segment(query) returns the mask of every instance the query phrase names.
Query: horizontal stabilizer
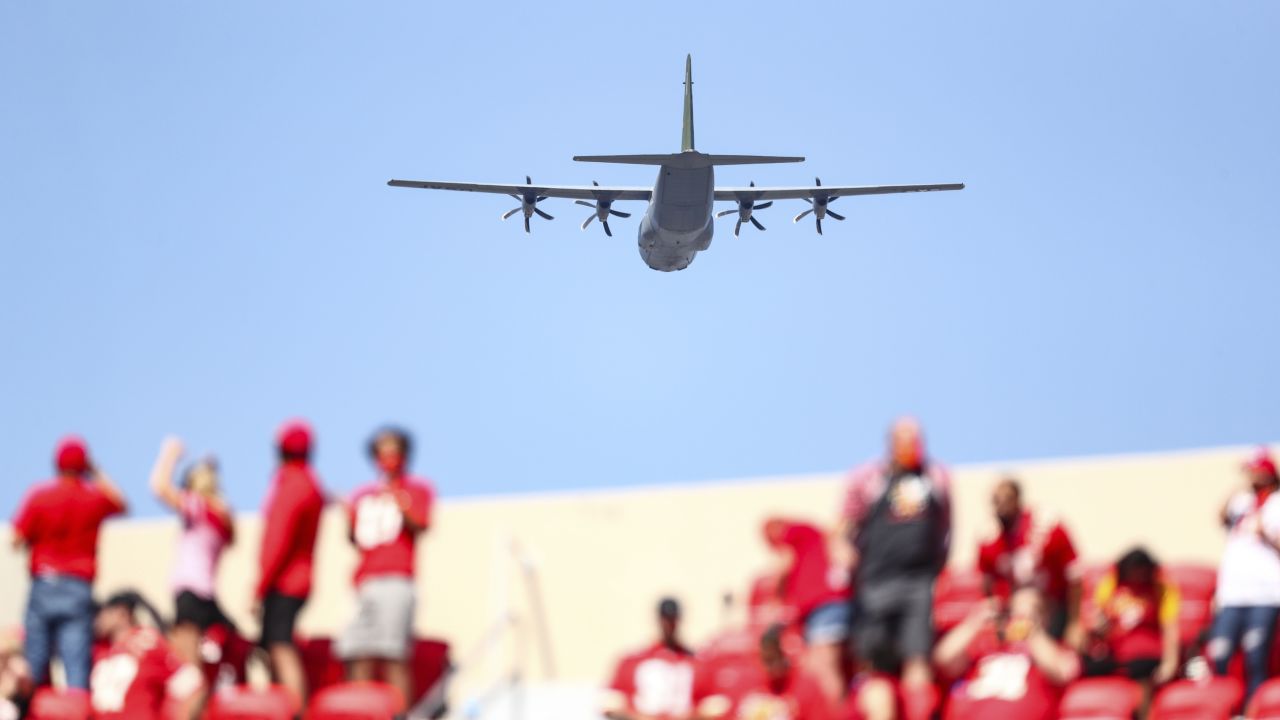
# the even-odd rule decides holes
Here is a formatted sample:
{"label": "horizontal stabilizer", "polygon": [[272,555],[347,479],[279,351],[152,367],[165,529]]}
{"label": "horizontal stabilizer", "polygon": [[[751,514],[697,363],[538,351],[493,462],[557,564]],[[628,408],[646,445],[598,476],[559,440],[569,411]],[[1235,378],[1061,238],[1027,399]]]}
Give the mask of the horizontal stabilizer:
{"label": "horizontal stabilizer", "polygon": [[599,155],[573,157],[574,161],[619,164],[652,165],[685,168],[699,168],[717,165],[741,165],[803,162],[805,158],[797,156],[716,155],[692,151],[670,154]]}

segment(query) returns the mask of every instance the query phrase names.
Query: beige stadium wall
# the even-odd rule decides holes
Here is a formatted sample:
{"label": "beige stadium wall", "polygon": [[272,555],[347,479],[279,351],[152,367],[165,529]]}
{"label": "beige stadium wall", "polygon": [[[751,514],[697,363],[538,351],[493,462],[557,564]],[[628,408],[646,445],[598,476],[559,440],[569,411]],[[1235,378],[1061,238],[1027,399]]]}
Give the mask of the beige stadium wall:
{"label": "beige stadium wall", "polygon": [[[695,644],[738,617],[724,610],[724,594],[742,595],[748,580],[770,561],[757,532],[763,518],[778,512],[826,523],[835,521],[842,496],[842,472],[820,475],[612,490],[449,500],[440,502],[431,534],[420,545],[419,631],[451,641],[455,661],[464,665],[459,687],[475,689],[497,676],[519,653],[535,682],[547,676],[535,633],[507,632],[487,654],[475,651],[504,608],[530,629],[536,606],[507,549],[518,543],[539,582],[556,680],[580,684],[603,680],[618,652],[650,639],[654,599],[667,592],[683,599],[687,640]],[[955,469],[955,527],[952,563],[972,563],[977,539],[990,529],[988,491],[1002,471],[1014,471],[1023,479],[1028,503],[1065,520],[1083,557],[1108,559],[1139,542],[1164,559],[1215,562],[1224,544],[1215,513],[1226,495],[1242,483],[1239,467],[1249,448],[1220,448],[1175,453],[962,466]],[[169,609],[167,582],[178,528],[174,520],[158,519],[110,522],[102,535],[99,592],[133,586]],[[332,633],[343,626],[351,610],[350,572],[354,561],[340,512],[331,509],[322,522],[316,590],[300,621],[304,634]],[[237,517],[237,541],[222,561],[218,588],[225,608],[246,630],[257,630],[248,613],[261,525],[256,513]],[[10,550],[6,537],[0,572],[8,591],[0,593],[0,626],[19,624],[26,591],[25,557]]]}

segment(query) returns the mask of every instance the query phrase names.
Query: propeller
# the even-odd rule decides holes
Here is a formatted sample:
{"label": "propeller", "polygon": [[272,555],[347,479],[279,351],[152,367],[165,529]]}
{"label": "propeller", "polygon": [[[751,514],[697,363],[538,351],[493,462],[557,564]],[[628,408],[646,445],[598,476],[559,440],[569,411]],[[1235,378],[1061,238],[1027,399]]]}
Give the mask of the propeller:
{"label": "propeller", "polygon": [[[615,198],[612,193],[601,191],[592,191],[597,201],[593,203],[582,200],[575,200],[575,204],[581,205],[595,209],[595,213],[591,214],[581,225],[581,229],[585,231],[587,227],[593,220],[598,218],[607,236],[612,237],[612,233],[608,223],[609,215],[624,218],[632,217],[630,213],[613,210],[611,206]],[[598,187],[599,183],[593,180],[592,185]]]}
{"label": "propeller", "polygon": [[[760,232],[766,229],[753,215],[754,210],[766,209],[772,205],[772,201],[759,204],[753,204],[760,196],[760,192],[737,193],[738,208],[719,212],[715,215],[718,218],[737,213],[739,217],[735,224],[734,233],[735,237],[739,236],[740,229],[743,223],[750,221]],[[754,180],[749,185],[755,187]]]}
{"label": "propeller", "polygon": [[[510,193],[510,197],[519,201],[521,205],[506,212],[501,216],[502,220],[506,220],[518,212],[523,212],[524,228],[526,233],[530,233],[530,219],[535,214],[547,220],[553,220],[555,217],[539,209],[536,205],[548,197],[538,195],[537,188],[531,187],[519,195]],[[526,185],[532,186],[531,177],[526,175]]]}
{"label": "propeller", "polygon": [[[836,220],[843,221],[845,217],[828,209],[829,204],[838,198],[824,194],[819,191],[815,191],[812,199],[804,198],[812,207],[803,211],[793,218],[793,223],[798,222],[810,213],[814,213],[817,233],[822,235],[822,220],[828,216]],[[815,187],[821,188],[821,182],[820,178],[815,177]]]}

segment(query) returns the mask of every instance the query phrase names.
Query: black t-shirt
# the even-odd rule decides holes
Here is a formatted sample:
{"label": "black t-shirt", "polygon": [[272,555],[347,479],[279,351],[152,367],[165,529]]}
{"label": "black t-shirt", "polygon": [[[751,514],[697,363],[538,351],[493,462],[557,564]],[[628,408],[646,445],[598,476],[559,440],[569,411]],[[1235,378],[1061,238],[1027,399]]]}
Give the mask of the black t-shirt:
{"label": "black t-shirt", "polygon": [[895,472],[888,480],[886,489],[864,521],[858,535],[859,547],[858,582],[863,583],[910,575],[935,574],[940,570],[944,555],[945,531],[942,505],[937,489],[927,473],[921,472]]}

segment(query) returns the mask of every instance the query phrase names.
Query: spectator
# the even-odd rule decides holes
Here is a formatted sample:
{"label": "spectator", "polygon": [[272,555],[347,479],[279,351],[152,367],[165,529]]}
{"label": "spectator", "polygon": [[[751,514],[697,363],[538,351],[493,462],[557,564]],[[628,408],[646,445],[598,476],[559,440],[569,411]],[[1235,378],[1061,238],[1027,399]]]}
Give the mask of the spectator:
{"label": "spectator", "polygon": [[847,569],[832,566],[825,533],[812,524],[779,518],[772,518],[763,525],[766,541],[775,548],[787,552],[787,562],[778,587],[784,604],[794,610],[796,619],[802,627],[807,649],[805,665],[821,685],[831,703],[838,703],[843,696],[846,683],[844,676],[844,650],[849,634],[851,617],[850,592]]}
{"label": "spectator", "polygon": [[993,536],[979,546],[978,569],[982,574],[986,594],[1007,602],[1013,590],[1030,585],[1040,590],[1046,606],[1048,632],[1056,639],[1062,640],[1068,627],[1074,626],[1078,618],[1081,590],[1076,551],[1070,537],[1061,523],[1052,521],[1037,522],[1031,511],[1023,506],[1020,482],[1013,478],[1005,478],[996,485],[992,497],[997,530]]}
{"label": "spectator", "polygon": [[680,606],[675,599],[665,598],[659,603],[657,611],[660,638],[651,646],[626,656],[619,662],[609,686],[603,714],[611,720],[682,720],[690,716],[694,676],[694,654],[679,639]]}
{"label": "spectator", "polygon": [[13,632],[0,632],[0,720],[16,720],[24,716],[32,691],[30,669],[22,655],[21,639]]}
{"label": "spectator", "polygon": [[283,425],[277,435],[277,447],[280,464],[263,511],[264,527],[260,558],[261,573],[255,596],[261,610],[262,626],[261,644],[266,649],[274,679],[292,691],[305,704],[307,692],[304,670],[294,639],[295,622],[311,591],[315,541],[324,500],[318,482],[309,465],[313,442],[310,427],[303,421],[290,421]]}
{"label": "spectator", "polygon": [[1238,647],[1243,652],[1248,696],[1266,679],[1277,617],[1280,612],[1280,496],[1276,492],[1280,485],[1276,464],[1264,447],[1244,467],[1249,487],[1230,497],[1221,512],[1221,520],[1228,532],[1226,547],[1219,568],[1216,599],[1218,611],[1210,630],[1207,652],[1217,674],[1225,674],[1230,660]]}
{"label": "spectator", "polygon": [[353,680],[373,680],[376,662],[383,662],[386,681],[400,690],[406,701],[412,702],[410,676],[407,660],[411,644],[416,598],[414,584],[416,539],[429,528],[433,491],[427,482],[407,475],[412,440],[405,431],[387,427],[375,434],[368,446],[369,455],[379,469],[380,478],[356,491],[349,504],[350,538],[361,555],[354,577],[357,594],[356,618],[339,639],[337,653],[348,665],[348,677]]}
{"label": "spectator", "polygon": [[98,567],[96,554],[100,528],[106,518],[126,512],[125,497],[112,481],[92,463],[83,439],[68,436],[58,444],[55,454],[56,478],[34,487],[22,503],[13,522],[14,548],[29,547],[32,584],[25,616],[25,657],[37,686],[46,682],[54,649],[64,666],[68,687],[88,689],[91,660],[93,612],[92,585]]}
{"label": "spectator", "polygon": [[233,540],[233,526],[230,510],[220,496],[216,459],[210,457],[197,461],[184,472],[181,487],[175,487],[173,481],[176,468],[183,453],[183,445],[178,438],[167,438],[162,444],[152,472],[151,485],[154,495],[165,505],[179,514],[182,522],[182,533],[178,544],[172,582],[175,595],[176,614],[172,635],[173,648],[187,663],[200,664],[200,636],[213,625],[231,625],[216,602],[215,587],[217,566],[223,550]]}
{"label": "spectator", "polygon": [[1063,688],[1079,676],[1079,661],[1075,653],[1050,636],[1045,627],[1045,610],[1039,591],[1031,587],[1024,587],[1012,592],[1006,613],[1000,600],[992,598],[977,606],[970,616],[941,639],[934,653],[935,662],[945,675],[965,678],[953,687],[947,716],[960,718],[1013,717],[1031,720],[1056,718],[1058,701]]}
{"label": "spectator", "polygon": [[[146,720],[173,717],[165,709],[175,704],[179,709],[176,717],[193,719],[199,716],[203,681],[200,671],[173,651],[163,636],[163,624],[155,610],[135,592],[127,591],[112,596],[101,606],[94,621],[94,633],[105,642],[106,648],[94,662],[91,680],[91,694],[95,720]],[[142,627],[137,620],[137,612],[141,609],[148,613],[154,627]]]}
{"label": "spectator", "polygon": [[1180,658],[1179,593],[1176,587],[1163,581],[1158,563],[1144,549],[1136,548],[1121,557],[1112,571],[1100,580],[1095,592],[1095,616],[1090,623],[1090,637],[1084,648],[1085,672],[1089,675],[1109,675],[1119,673],[1141,682],[1144,692],[1142,716],[1150,703],[1155,685],[1169,682],[1177,672]]}
{"label": "spectator", "polygon": [[[857,618],[854,643],[863,668],[891,674],[901,668],[903,697],[913,702],[926,697],[933,680],[929,658],[933,642],[932,587],[949,550],[951,517],[949,472],[941,465],[926,457],[921,427],[914,419],[904,418],[893,423],[888,436],[888,458],[859,467],[851,475],[842,523],[843,531],[852,544],[855,575]],[[934,709],[910,703],[903,711],[911,718],[928,716]]]}
{"label": "spectator", "polygon": [[708,679],[704,677],[695,682],[696,717],[708,720],[719,718],[739,720],[833,720],[840,716],[839,709],[831,704],[815,678],[803,669],[794,667],[782,646],[783,625],[774,625],[763,633],[759,645],[759,671],[752,686],[732,699],[703,684]]}

